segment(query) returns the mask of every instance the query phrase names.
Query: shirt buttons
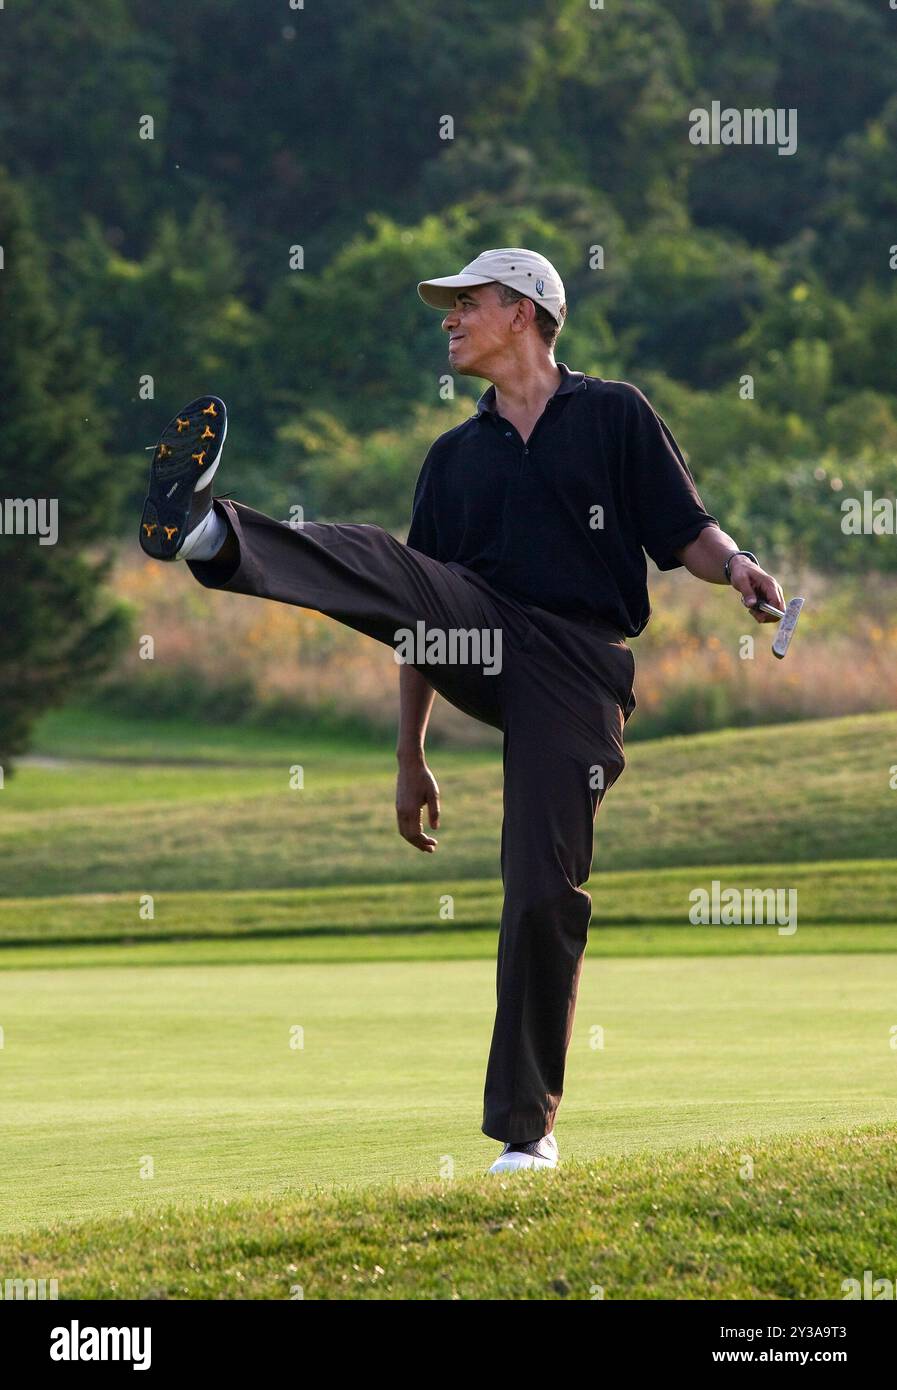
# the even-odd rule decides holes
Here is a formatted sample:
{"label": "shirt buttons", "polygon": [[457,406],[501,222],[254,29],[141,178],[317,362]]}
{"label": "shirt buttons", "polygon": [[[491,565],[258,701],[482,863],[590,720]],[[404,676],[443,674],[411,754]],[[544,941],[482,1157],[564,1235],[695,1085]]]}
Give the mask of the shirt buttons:
{"label": "shirt buttons", "polygon": [[506,431],[505,433],[505,437],[508,438],[512,438],[512,432],[510,431]]}

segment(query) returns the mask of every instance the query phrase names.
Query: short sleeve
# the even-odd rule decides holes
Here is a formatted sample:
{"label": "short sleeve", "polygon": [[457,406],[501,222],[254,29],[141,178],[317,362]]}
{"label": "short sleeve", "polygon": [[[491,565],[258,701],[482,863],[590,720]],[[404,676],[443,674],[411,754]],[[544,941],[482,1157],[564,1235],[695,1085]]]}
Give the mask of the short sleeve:
{"label": "short sleeve", "polygon": [[409,531],[406,540],[408,546],[435,559],[440,558],[438,553],[439,541],[436,520],[435,490],[431,450],[425,459],[416,483],[412,507],[412,513]]}
{"label": "short sleeve", "polygon": [[670,430],[639,389],[629,384],[625,399],[622,459],[627,501],[641,545],[660,570],[674,569],[682,564],[674,552],[693,541],[705,526],[717,524],[716,518],[706,511],[692,475]]}

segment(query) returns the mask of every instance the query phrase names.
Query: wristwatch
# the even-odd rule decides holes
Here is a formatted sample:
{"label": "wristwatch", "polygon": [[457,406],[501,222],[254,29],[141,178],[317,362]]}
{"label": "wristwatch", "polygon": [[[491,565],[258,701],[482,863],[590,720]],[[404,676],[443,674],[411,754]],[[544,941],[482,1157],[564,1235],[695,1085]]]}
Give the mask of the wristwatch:
{"label": "wristwatch", "polygon": [[736,550],[729,555],[724,565],[724,573],[727,582],[731,584],[730,565],[732,560],[738,555],[742,555],[749,559],[754,563],[759,565],[758,559],[752,552],[745,550]]}

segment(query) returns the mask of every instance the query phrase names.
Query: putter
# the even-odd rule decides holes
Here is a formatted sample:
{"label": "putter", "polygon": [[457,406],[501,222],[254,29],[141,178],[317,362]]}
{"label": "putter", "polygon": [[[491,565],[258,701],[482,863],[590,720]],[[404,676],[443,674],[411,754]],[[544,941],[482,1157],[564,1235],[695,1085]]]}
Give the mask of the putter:
{"label": "putter", "polygon": [[784,657],[793,638],[799,616],[804,603],[804,597],[796,597],[789,600],[784,611],[764,601],[755,604],[754,608],[777,618],[781,619],[772,647],[773,654],[780,659]]}

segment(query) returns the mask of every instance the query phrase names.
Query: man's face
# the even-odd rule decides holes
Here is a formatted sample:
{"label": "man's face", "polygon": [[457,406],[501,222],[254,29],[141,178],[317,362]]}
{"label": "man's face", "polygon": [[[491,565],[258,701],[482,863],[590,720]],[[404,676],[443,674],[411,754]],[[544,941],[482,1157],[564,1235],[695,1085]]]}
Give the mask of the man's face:
{"label": "man's face", "polygon": [[500,302],[498,286],[493,283],[459,291],[453,308],[447,313],[442,325],[449,335],[449,361],[452,368],[460,374],[486,376],[488,364],[506,352],[512,340],[511,323],[519,307],[517,302],[504,307]]}

